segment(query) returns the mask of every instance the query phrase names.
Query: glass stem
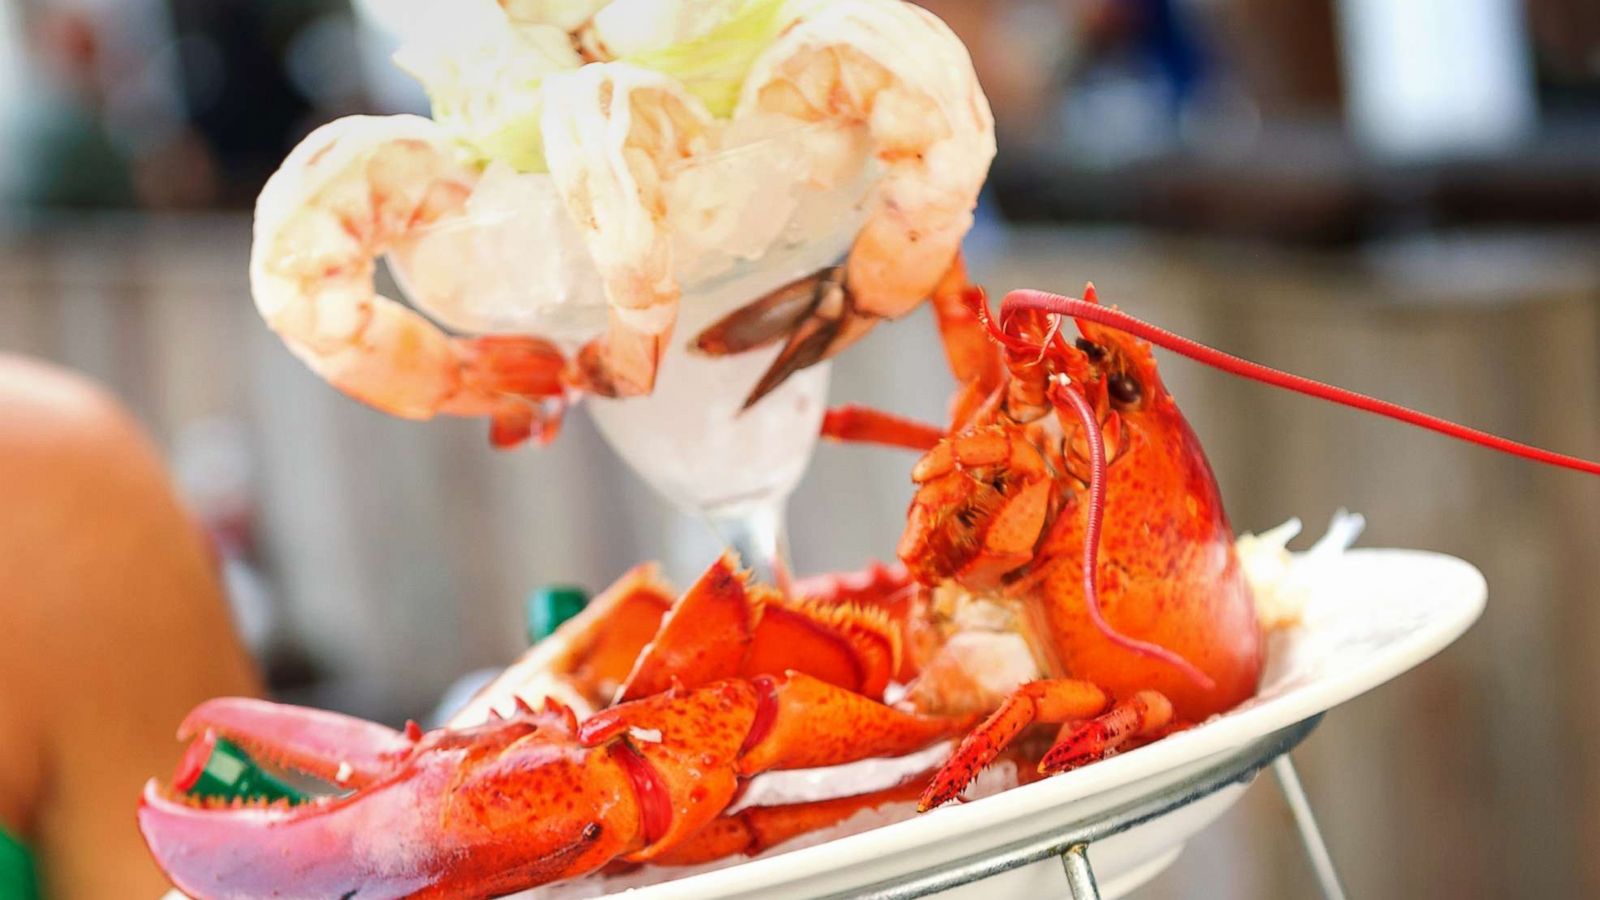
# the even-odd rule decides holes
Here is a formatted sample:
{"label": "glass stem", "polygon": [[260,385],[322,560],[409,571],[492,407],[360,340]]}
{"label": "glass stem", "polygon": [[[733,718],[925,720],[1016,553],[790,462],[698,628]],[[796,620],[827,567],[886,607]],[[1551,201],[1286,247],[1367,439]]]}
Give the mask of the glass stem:
{"label": "glass stem", "polygon": [[727,548],[737,553],[743,566],[751,570],[754,583],[771,585],[778,588],[785,596],[789,595],[791,579],[788,539],[785,523],[786,503],[780,499],[751,506],[734,515],[707,515],[710,525]]}

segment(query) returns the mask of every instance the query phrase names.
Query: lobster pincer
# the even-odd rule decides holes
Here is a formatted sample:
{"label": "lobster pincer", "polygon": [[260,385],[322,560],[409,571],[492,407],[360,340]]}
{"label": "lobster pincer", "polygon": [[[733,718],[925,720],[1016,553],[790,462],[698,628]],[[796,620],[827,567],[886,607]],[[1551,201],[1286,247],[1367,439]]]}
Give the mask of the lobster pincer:
{"label": "lobster pincer", "polygon": [[[188,717],[181,733],[200,741],[207,731],[236,743],[261,761],[324,779],[334,791],[305,803],[195,800],[181,792],[190,762],[181,763],[172,784],[147,783],[139,810],[139,826],[156,860],[180,888],[195,898],[318,897],[488,896],[533,881],[594,870],[615,855],[621,836],[637,830],[638,813],[622,766],[609,756],[576,745],[571,716],[558,709],[531,712],[463,731],[403,732],[337,714],[248,700],[224,699],[203,704]],[[590,810],[588,819],[530,814],[546,791],[560,807]],[[484,860],[463,871],[458,861],[464,857]]]}
{"label": "lobster pincer", "polygon": [[[549,700],[541,710],[519,701],[513,713],[470,728],[398,731],[332,713],[246,700],[216,700],[200,706],[185,722],[181,735],[202,739],[208,732],[233,742],[261,761],[318,777],[339,791],[303,804],[197,801],[182,792],[188,766],[181,764],[172,784],[149,783],[139,810],[140,827],[158,863],[179,887],[196,898],[279,897],[490,897],[592,872],[615,860],[631,863],[703,856],[728,841],[725,813],[747,779],[766,771],[812,768],[914,752],[971,728],[973,716],[932,716],[891,708],[871,696],[800,671],[747,661],[740,668],[767,670],[664,690],[604,709],[581,723],[567,707]],[[817,820],[818,808],[764,811],[762,828],[767,834],[788,833]],[[700,586],[742,591],[743,581],[724,582],[726,561],[717,564]],[[691,591],[677,611],[702,610],[705,594]],[[673,654],[661,653],[662,664],[679,671]],[[873,795],[860,802],[874,806],[889,797]]]}

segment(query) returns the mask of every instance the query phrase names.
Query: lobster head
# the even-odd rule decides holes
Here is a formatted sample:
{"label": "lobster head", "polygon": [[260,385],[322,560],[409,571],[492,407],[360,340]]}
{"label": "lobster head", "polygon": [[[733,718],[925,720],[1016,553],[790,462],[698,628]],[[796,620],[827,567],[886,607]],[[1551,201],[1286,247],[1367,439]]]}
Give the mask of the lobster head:
{"label": "lobster head", "polygon": [[[1100,426],[1108,460],[1116,464],[1133,449],[1166,446],[1177,428],[1187,444],[1189,432],[1160,377],[1150,345],[1119,330],[1076,319],[1077,338],[1064,335],[1061,317],[1022,309],[996,322],[992,320],[982,290],[972,287],[964,297],[1004,361],[1004,373],[981,406],[919,461],[912,474],[917,490],[897,553],[920,582],[933,585],[950,579],[975,592],[991,591],[1027,572],[1069,492],[1085,490],[1089,481],[1089,454],[1081,416],[1066,402],[1063,391],[1081,395]],[[1084,299],[1097,303],[1092,285]]]}
{"label": "lobster head", "polygon": [[[179,737],[197,739],[170,783],[148,782],[138,812],[139,829],[159,866],[180,889],[197,898],[283,896],[329,897],[488,896],[595,869],[617,854],[616,842],[630,827],[611,827],[603,802],[594,818],[561,815],[559,808],[601,799],[580,796],[602,786],[583,776],[590,752],[575,742],[572,713],[554,705],[468,730],[423,732],[411,724],[403,732],[338,714],[243,699],[220,699],[201,704],[183,722]],[[227,738],[261,761],[325,781],[333,790],[306,803],[197,800],[183,792],[204,760],[207,734]]]}

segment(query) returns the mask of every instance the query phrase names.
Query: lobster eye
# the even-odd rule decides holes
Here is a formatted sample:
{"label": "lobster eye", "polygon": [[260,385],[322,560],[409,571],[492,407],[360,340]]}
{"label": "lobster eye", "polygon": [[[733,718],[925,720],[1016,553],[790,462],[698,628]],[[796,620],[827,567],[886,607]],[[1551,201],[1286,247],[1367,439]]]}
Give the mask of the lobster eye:
{"label": "lobster eye", "polygon": [[1115,402],[1125,406],[1130,406],[1138,403],[1142,396],[1142,387],[1136,379],[1123,373],[1115,373],[1107,377],[1107,389],[1110,396]]}
{"label": "lobster eye", "polygon": [[1079,337],[1075,342],[1076,348],[1085,354],[1091,362],[1098,363],[1104,360],[1106,356],[1106,352],[1105,348],[1085,338]]}

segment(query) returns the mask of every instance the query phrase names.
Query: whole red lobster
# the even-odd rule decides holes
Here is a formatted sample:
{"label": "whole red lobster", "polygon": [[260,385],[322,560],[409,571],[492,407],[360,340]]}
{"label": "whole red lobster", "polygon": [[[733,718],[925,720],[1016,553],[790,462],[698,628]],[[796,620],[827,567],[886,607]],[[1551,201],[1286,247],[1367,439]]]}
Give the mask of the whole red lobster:
{"label": "whole red lobster", "polygon": [[[1042,772],[1065,770],[1226,710],[1254,693],[1262,667],[1262,636],[1215,483],[1200,445],[1162,384],[1147,341],[1251,377],[1369,409],[1535,459],[1600,474],[1599,465],[1515,444],[1217,353],[1095,303],[1033,292],[1007,296],[996,319],[956,270],[934,298],[948,355],[962,384],[948,432],[858,408],[835,411],[825,428],[832,436],[924,450],[912,474],[918,488],[898,551],[906,567],[802,583],[794,601],[748,584],[726,557],[677,601],[648,568],[634,572],[509,671],[479,709],[500,708],[486,722],[427,733],[394,730],[332,714],[243,700],[212,700],[189,715],[182,736],[213,730],[267,759],[334,781],[346,792],[299,806],[244,804],[215,809],[152,781],[140,807],[140,826],[157,860],[179,886],[198,897],[311,896],[490,896],[598,870],[615,862],[689,863],[760,850],[868,807],[919,796],[922,809],[956,796],[975,774],[1037,723],[1062,726],[1040,758]],[[760,773],[903,754],[966,733],[947,765],[931,777],[862,796],[725,814],[746,780]],[[891,680],[910,685],[899,705],[882,702]],[[1076,318],[1080,337],[1067,340],[1061,317]],[[568,697],[528,704],[530,694]]]}

